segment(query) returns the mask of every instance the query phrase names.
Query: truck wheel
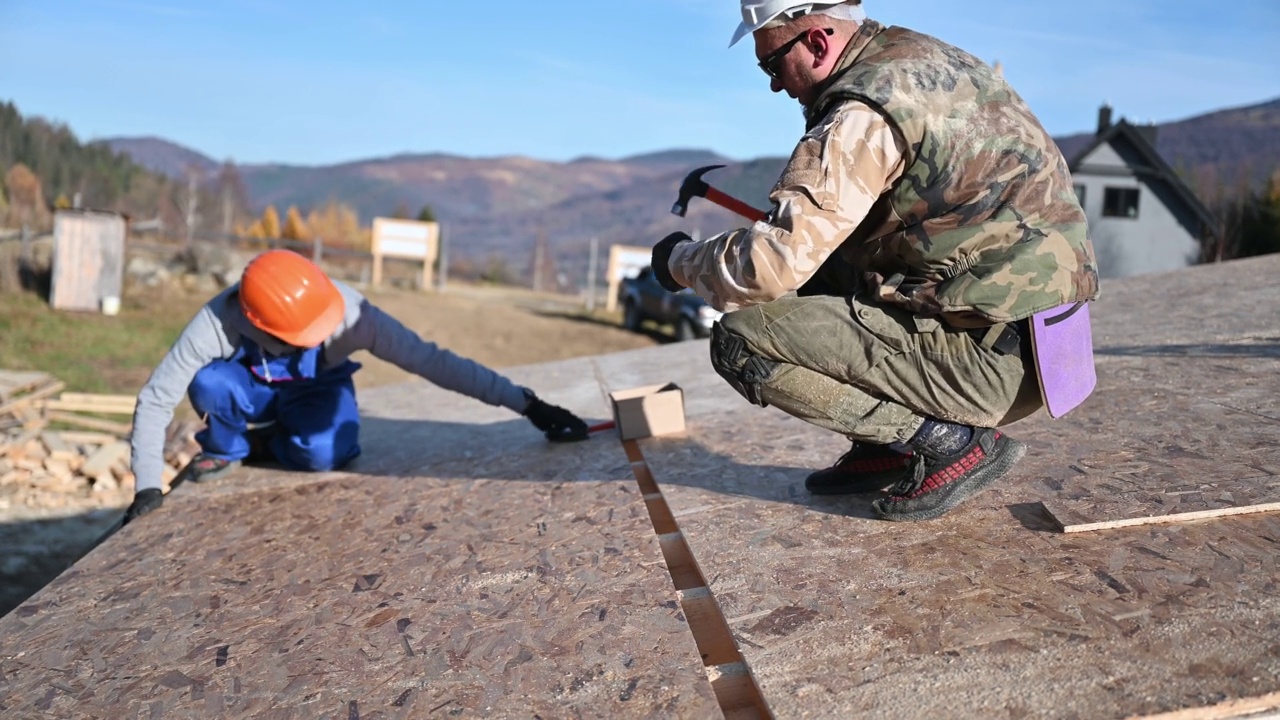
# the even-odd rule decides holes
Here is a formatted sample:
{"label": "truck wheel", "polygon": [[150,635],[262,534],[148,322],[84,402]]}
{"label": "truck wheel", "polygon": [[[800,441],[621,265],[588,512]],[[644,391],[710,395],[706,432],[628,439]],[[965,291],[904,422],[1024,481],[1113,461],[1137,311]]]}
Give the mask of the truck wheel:
{"label": "truck wheel", "polygon": [[624,304],[623,313],[623,325],[625,329],[635,332],[639,332],[641,328],[642,320],[640,313],[634,302],[629,300]]}
{"label": "truck wheel", "polygon": [[697,338],[697,334],[693,323],[689,318],[681,317],[676,321],[675,334],[676,340],[682,342],[692,340]]}

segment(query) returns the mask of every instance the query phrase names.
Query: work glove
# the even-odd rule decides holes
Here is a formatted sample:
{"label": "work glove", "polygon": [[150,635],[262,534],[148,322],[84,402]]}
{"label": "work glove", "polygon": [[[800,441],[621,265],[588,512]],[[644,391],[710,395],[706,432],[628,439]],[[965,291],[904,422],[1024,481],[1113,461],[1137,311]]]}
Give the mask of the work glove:
{"label": "work glove", "polygon": [[651,266],[654,277],[663,288],[673,293],[678,292],[684,288],[674,278],[670,272],[669,263],[674,248],[679,244],[685,242],[692,242],[692,238],[684,232],[676,232],[667,236],[653,247],[652,251]]}
{"label": "work glove", "polygon": [[522,414],[552,442],[568,442],[586,440],[588,436],[588,428],[585,422],[566,409],[549,404],[539,398],[531,391],[526,389],[525,394],[529,401]]}
{"label": "work glove", "polygon": [[122,526],[158,508],[162,505],[164,497],[162,491],[157,488],[148,488],[136,492],[133,501],[126,511],[122,521]]}

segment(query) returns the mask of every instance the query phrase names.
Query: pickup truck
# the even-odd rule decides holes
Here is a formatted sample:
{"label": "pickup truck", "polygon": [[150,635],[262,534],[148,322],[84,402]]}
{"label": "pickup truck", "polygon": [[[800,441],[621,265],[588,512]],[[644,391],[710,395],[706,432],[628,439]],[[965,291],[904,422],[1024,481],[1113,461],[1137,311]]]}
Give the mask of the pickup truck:
{"label": "pickup truck", "polygon": [[619,286],[618,299],[623,312],[623,324],[625,328],[638,332],[646,320],[661,324],[673,325],[676,340],[682,341],[709,336],[712,324],[723,315],[690,290],[686,289],[678,293],[672,293],[663,288],[654,277],[651,268],[645,267],[635,277],[623,279]]}

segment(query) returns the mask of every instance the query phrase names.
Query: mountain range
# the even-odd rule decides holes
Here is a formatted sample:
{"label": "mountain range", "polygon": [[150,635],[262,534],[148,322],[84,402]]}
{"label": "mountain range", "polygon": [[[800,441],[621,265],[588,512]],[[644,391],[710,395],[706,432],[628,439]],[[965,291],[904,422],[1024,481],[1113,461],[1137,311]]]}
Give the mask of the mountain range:
{"label": "mountain range", "polygon": [[[685,219],[668,213],[683,178],[693,168],[717,163],[727,166],[706,176],[713,185],[760,207],[767,207],[767,193],[787,158],[770,156],[739,162],[705,150],[688,149],[660,152],[614,160],[589,157],[559,163],[522,157],[471,158],[445,154],[409,154],[324,166],[273,164],[238,165],[254,208],[297,206],[304,211],[333,198],[357,209],[363,223],[401,207],[415,211],[429,204],[445,228],[452,257],[498,257],[518,271],[530,260],[535,237],[544,236],[560,270],[573,278],[581,278],[586,268],[586,246],[596,237],[604,247],[615,243],[649,245],[675,229],[709,234],[740,225],[740,220],[707,202],[694,200]],[[1280,165],[1280,97],[1257,105],[1217,111],[1158,126],[1157,150],[1207,200],[1222,187],[1257,189]],[[149,169],[177,178],[194,168],[211,177],[222,163],[193,150],[157,137],[111,138],[101,141]],[[1055,138],[1068,160],[1085,148],[1094,135],[1092,131]]]}

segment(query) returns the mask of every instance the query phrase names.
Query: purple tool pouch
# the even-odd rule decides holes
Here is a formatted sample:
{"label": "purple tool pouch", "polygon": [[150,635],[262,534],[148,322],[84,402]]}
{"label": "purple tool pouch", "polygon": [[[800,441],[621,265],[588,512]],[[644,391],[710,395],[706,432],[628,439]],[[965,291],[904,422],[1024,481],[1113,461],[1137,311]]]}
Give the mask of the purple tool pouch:
{"label": "purple tool pouch", "polygon": [[1094,363],[1089,308],[1084,301],[1070,305],[1064,305],[1032,315],[1030,324],[1037,376],[1045,406],[1051,417],[1058,419],[1082,403],[1093,391],[1097,381]]}

